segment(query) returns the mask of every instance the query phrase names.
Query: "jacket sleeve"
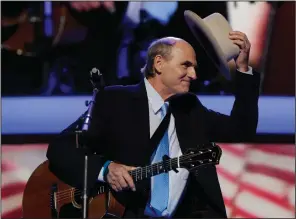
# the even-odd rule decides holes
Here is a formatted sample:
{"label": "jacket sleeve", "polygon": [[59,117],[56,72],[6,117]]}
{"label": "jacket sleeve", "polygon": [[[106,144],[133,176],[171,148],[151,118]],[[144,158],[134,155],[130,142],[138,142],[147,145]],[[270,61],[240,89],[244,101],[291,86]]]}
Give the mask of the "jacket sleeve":
{"label": "jacket sleeve", "polygon": [[[244,74],[236,71],[236,77],[234,81],[234,89],[235,101],[230,116],[219,113],[205,108],[208,128],[207,128],[210,140],[214,142],[243,142],[251,140],[255,136],[258,122],[258,100],[259,96],[260,74],[257,72],[253,71],[253,75]],[[206,197],[205,203],[207,203],[204,210],[202,217],[207,218],[227,218],[225,207],[219,182],[216,167],[214,166],[208,166],[204,168],[200,168],[195,172],[196,182],[201,185],[196,187],[199,188],[197,195],[202,197]]]}
{"label": "jacket sleeve", "polygon": [[253,75],[244,74],[239,72],[236,72],[234,83],[234,90],[235,100],[230,116],[226,115],[206,109],[206,113],[208,128],[207,130],[209,135],[210,140],[214,142],[244,142],[252,140],[256,133],[258,121],[258,105],[259,93],[260,77],[260,73],[253,71]]}
{"label": "jacket sleeve", "polygon": [[[196,180],[194,193],[199,200],[202,196],[202,200],[199,201],[204,203],[200,205],[204,207],[202,211],[197,211],[197,213],[202,214],[200,218],[227,218],[227,214],[219,182],[216,167],[214,166],[208,166],[205,168],[201,168],[195,172],[195,176]],[[195,217],[194,211],[192,217]]]}
{"label": "jacket sleeve", "polygon": [[[59,179],[73,187],[82,188],[83,184],[84,162],[84,151],[77,148],[77,139],[75,131],[77,127],[82,125],[86,112],[72,124],[64,130],[49,144],[47,152],[47,157],[49,161],[49,168]],[[106,119],[103,95],[97,94],[96,101],[93,112],[93,116],[88,134],[85,138],[87,145],[89,157],[88,158],[88,186],[90,189],[94,187],[97,181],[101,169],[106,160],[101,154],[103,154],[105,142],[104,141],[105,123]]]}

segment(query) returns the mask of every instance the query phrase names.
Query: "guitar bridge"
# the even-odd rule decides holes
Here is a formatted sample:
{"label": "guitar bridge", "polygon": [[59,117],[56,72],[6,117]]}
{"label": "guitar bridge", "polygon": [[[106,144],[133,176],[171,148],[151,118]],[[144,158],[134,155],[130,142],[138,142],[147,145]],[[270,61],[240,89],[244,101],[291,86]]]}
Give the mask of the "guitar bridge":
{"label": "guitar bridge", "polygon": [[56,194],[58,189],[57,188],[57,184],[53,184],[50,191],[51,191],[50,194],[50,201],[51,213],[52,217],[57,218],[57,199]]}

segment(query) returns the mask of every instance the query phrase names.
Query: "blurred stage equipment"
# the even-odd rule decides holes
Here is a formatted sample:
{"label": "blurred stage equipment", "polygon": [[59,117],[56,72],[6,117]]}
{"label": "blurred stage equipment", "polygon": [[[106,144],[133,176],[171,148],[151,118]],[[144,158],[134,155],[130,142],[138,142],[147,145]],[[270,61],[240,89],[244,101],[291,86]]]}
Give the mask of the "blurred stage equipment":
{"label": "blurred stage equipment", "polygon": [[264,79],[262,82],[262,93],[265,95],[276,95],[295,96],[295,2],[273,2],[273,7],[276,12],[273,19],[273,28],[269,35],[269,40],[268,51],[264,54],[265,58],[264,69]]}
{"label": "blurred stage equipment", "polygon": [[[14,52],[19,55],[28,56],[37,56],[45,53],[58,44],[62,43],[66,40],[74,41],[69,39],[71,31],[75,31],[78,26],[85,33],[79,35],[82,36],[73,40],[78,42],[82,41],[86,34],[86,28],[79,24],[70,14],[65,4],[57,2],[46,1],[44,2],[33,2],[20,5],[18,11],[12,15],[1,15],[1,29],[5,34],[5,39],[1,42],[2,44],[1,48],[11,52]],[[6,7],[9,10],[14,7],[15,3],[10,6],[7,2]]]}

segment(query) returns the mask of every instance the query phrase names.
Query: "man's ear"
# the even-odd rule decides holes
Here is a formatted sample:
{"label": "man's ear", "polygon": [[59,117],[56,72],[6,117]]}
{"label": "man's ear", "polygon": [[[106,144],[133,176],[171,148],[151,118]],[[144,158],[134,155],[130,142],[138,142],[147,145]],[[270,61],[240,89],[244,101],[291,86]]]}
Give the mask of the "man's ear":
{"label": "man's ear", "polygon": [[161,73],[162,72],[162,68],[164,63],[164,60],[162,56],[160,55],[156,55],[154,59],[154,68],[157,74]]}

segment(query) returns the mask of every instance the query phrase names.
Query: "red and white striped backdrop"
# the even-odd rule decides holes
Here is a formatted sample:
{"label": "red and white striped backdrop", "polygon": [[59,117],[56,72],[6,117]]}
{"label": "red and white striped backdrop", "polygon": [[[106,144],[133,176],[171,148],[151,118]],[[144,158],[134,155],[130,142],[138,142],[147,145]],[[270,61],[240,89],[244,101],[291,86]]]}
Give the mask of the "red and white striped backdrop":
{"label": "red and white striped backdrop", "polygon": [[237,144],[233,145],[227,144],[223,144],[223,154],[221,159],[221,163],[218,167],[219,178],[227,210],[228,216],[237,218],[295,218],[295,147],[292,145],[251,145]]}
{"label": "red and white striped backdrop", "polygon": [[[221,144],[223,151],[220,165],[218,167],[218,174],[227,210],[228,217],[235,218],[295,218],[295,147],[292,145],[256,145],[234,144]],[[28,145],[8,146],[2,145],[2,186],[1,190],[2,196],[2,218],[21,218],[21,211],[22,195],[26,182],[33,171],[37,166],[45,160],[46,145]]]}

